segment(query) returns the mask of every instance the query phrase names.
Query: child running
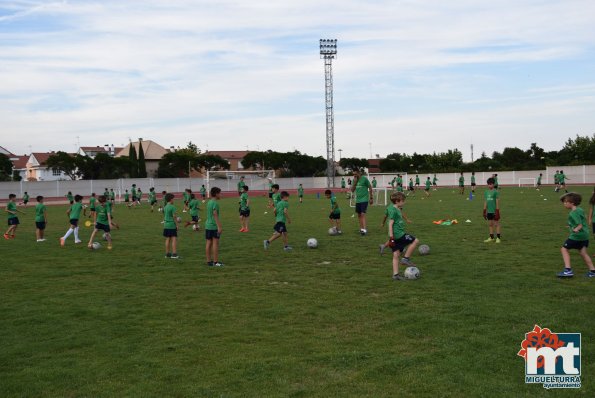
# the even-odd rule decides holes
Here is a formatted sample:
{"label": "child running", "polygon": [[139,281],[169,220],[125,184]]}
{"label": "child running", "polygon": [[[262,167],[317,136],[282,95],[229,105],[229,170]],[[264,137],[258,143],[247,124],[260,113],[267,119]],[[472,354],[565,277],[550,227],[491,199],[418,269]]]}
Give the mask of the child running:
{"label": "child running", "polygon": [[165,201],[167,203],[164,208],[164,226],[163,235],[165,238],[165,258],[178,259],[177,248],[177,241],[178,221],[176,215],[176,209],[173,204],[174,198],[174,194],[166,194]]}
{"label": "child running", "polygon": [[22,203],[23,203],[26,208],[30,197],[29,196],[27,191],[25,191],[23,196]]}
{"label": "child running", "polygon": [[430,177],[428,176],[425,182],[425,188],[424,190],[427,197],[431,196],[430,192],[431,186],[431,184]]}
{"label": "child running", "polygon": [[494,242],[494,228],[496,232],[496,237],[495,242],[499,244],[501,240],[500,227],[500,204],[499,193],[495,188],[495,179],[491,177],[487,179],[488,189],[484,194],[484,201],[483,216],[485,220],[488,220],[489,224],[489,237],[483,242],[488,243]]}
{"label": "child running", "polygon": [[66,213],[69,218],[70,225],[64,236],[59,239],[60,246],[64,247],[66,242],[67,238],[74,233],[74,240],[76,245],[82,242],[79,237],[79,229],[78,224],[80,217],[82,209],[82,201],[83,197],[78,194],[74,196],[74,202],[67,211]]}
{"label": "child running", "polygon": [[189,209],[189,213],[191,217],[191,221],[187,221],[184,226],[187,227],[190,225],[193,225],[193,230],[197,231],[200,229],[199,224],[200,220],[199,213],[200,209],[199,208],[199,201],[196,199],[195,194],[190,194],[190,200],[188,204]]}
{"label": "child running", "polygon": [[207,266],[213,266],[220,267],[224,265],[223,263],[219,261],[219,243],[222,231],[222,228],[220,220],[220,207],[218,202],[220,199],[221,193],[221,189],[217,187],[213,187],[210,191],[210,199],[207,205],[207,218],[205,223],[206,251]]}
{"label": "child running", "polygon": [[284,251],[288,252],[292,250],[292,247],[288,245],[288,233],[286,225],[291,223],[291,221],[288,213],[289,203],[288,204],[289,192],[283,191],[280,195],[281,200],[277,204],[274,211],[276,219],[276,223],[274,226],[274,233],[269,239],[264,241],[264,249],[267,250],[272,242],[280,237],[283,239]]}
{"label": "child running", "polygon": [[74,201],[74,198],[71,192],[72,191],[68,191],[68,192],[65,196],[69,202],[70,205],[73,205]]}
{"label": "child running", "polygon": [[333,195],[331,189],[326,189],[325,194],[326,198],[330,200],[331,210],[328,218],[331,226],[337,234],[342,234],[341,227],[341,211],[338,205],[337,200],[335,195]]}
{"label": "child running", "polygon": [[570,229],[570,235],[561,248],[561,252],[564,263],[564,270],[558,273],[557,276],[563,278],[569,278],[575,276],[571,267],[570,255],[569,250],[574,249],[578,250],[583,260],[589,269],[586,275],[588,278],[595,277],[595,268],[587,250],[589,243],[589,235],[588,222],[582,208],[578,207],[583,199],[579,193],[568,193],[559,198],[566,209],[570,210],[568,217],[568,225]]}
{"label": "child running", "polygon": [[94,220],[95,224],[94,229],[90,237],[87,247],[91,250],[93,249],[93,240],[95,236],[98,231],[103,231],[106,239],[108,243],[107,249],[110,250],[112,249],[112,241],[110,231],[111,220],[111,216],[106,205],[107,203],[107,199],[105,195],[98,196],[98,202],[99,202],[96,206],[96,211]]}
{"label": "child running", "polygon": [[25,213],[17,209],[16,202],[16,194],[9,194],[9,202],[8,202],[5,210],[8,214],[8,223],[9,229],[5,232],[4,237],[6,239],[14,239],[16,235],[16,230],[20,222],[18,218],[17,213],[25,214]]}
{"label": "child running", "polygon": [[[393,273],[392,279],[397,282],[405,279],[399,273],[399,263],[408,266],[416,266],[410,259],[419,241],[415,236],[405,233],[405,222],[401,210],[405,203],[406,197],[403,193],[398,192],[392,194],[390,199],[393,204],[389,209],[388,217],[389,221],[388,231],[389,233],[389,245],[392,249],[393,255],[392,261]],[[399,255],[404,252],[403,258],[399,261]]]}
{"label": "child running", "polygon": [[47,223],[47,209],[43,202],[45,198],[41,195],[36,197],[37,202],[38,202],[35,208],[35,216],[36,232],[36,236],[37,242],[42,242],[46,240],[44,237],[44,233]]}
{"label": "child running", "polygon": [[154,187],[152,187],[149,189],[148,200],[149,198],[149,203],[151,207],[151,212],[154,212],[154,207],[157,202],[156,193]]}
{"label": "child running", "polygon": [[206,199],[206,189],[204,185],[205,184],[201,185],[200,192],[202,199],[202,203],[205,203]]}
{"label": "child running", "polygon": [[239,232],[245,233],[249,232],[250,204],[250,201],[248,195],[249,188],[246,184],[243,187],[243,192],[240,197],[240,206],[239,211],[241,228]]}

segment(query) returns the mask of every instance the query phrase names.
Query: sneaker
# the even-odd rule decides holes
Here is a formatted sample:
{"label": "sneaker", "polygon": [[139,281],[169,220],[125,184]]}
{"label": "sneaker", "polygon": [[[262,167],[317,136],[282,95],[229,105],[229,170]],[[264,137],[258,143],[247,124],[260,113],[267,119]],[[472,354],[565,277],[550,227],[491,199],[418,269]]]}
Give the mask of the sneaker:
{"label": "sneaker", "polygon": [[293,250],[291,246],[285,246],[283,250],[287,252],[288,252]]}
{"label": "sneaker", "polygon": [[266,249],[267,251],[270,245],[270,242],[268,240],[264,240],[263,243],[265,251]]}
{"label": "sneaker", "polygon": [[500,238],[496,238],[495,243],[500,243],[501,242]]}
{"label": "sneaker", "polygon": [[208,262],[207,261],[207,266],[211,267],[214,266],[214,262],[212,261]]}
{"label": "sneaker", "polygon": [[38,242],[42,242],[42,240],[40,239],[35,240]]}
{"label": "sneaker", "polygon": [[379,252],[381,256],[384,254],[385,246],[384,244],[380,244],[379,247]]}
{"label": "sneaker", "polygon": [[75,240],[75,244],[79,244],[83,242],[80,240]]}
{"label": "sneaker", "polygon": [[179,259],[179,258],[178,254],[174,253],[175,254],[172,254],[170,258],[173,259]]}
{"label": "sneaker", "polygon": [[560,277],[564,278],[569,277],[573,277],[574,275],[573,271],[572,269],[568,269],[564,268],[564,270],[558,273],[557,276]]}
{"label": "sneaker", "polygon": [[44,238],[38,240],[39,242],[43,242],[47,240]]}
{"label": "sneaker", "polygon": [[490,237],[482,242],[486,243],[490,243],[494,241],[494,239]]}
{"label": "sneaker", "polygon": [[65,245],[65,239],[63,238],[58,239],[60,240],[60,246],[64,247]]}
{"label": "sneaker", "polygon": [[337,230],[337,234],[340,235],[342,234],[342,231],[341,230]]}
{"label": "sneaker", "polygon": [[216,267],[220,267],[224,266],[224,263],[217,261],[219,262],[216,262],[212,265]]}
{"label": "sneaker", "polygon": [[591,278],[595,277],[595,271],[590,271],[588,272],[587,272],[586,276],[590,278]]}
{"label": "sneaker", "polygon": [[400,262],[400,264],[408,266],[415,266],[415,265],[410,259],[403,257]]}
{"label": "sneaker", "polygon": [[401,281],[405,280],[404,277],[403,277],[398,274],[394,274],[392,277],[392,280],[395,281]]}
{"label": "sneaker", "polygon": [[186,213],[187,211],[188,210],[183,210],[183,213]]}
{"label": "sneaker", "polygon": [[107,248],[108,250],[112,250],[112,245],[108,245]]}
{"label": "sneaker", "polygon": [[165,258],[171,258],[171,253],[167,253],[165,256]]}

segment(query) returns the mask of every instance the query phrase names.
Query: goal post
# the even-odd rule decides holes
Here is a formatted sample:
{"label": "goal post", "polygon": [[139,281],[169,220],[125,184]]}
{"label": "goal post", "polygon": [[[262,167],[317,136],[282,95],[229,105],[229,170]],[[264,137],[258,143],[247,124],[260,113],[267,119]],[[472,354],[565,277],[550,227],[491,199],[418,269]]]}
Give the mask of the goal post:
{"label": "goal post", "polygon": [[[384,188],[373,188],[373,206],[387,206],[388,201],[392,190],[389,188],[382,187]],[[348,192],[349,202],[349,207],[355,208],[356,198],[355,192]]]}
{"label": "goal post", "polygon": [[528,186],[536,187],[537,186],[536,182],[536,178],[520,178],[519,177],[518,182],[519,187]]}
{"label": "goal post", "polygon": [[[369,173],[368,176],[369,180],[371,181],[375,178],[377,182],[376,188],[387,188],[392,187],[391,182],[396,179],[398,175],[401,175],[403,182],[403,186],[407,185],[408,178],[408,174],[405,172],[395,172],[391,173]],[[396,189],[396,180],[394,188]]]}
{"label": "goal post", "polygon": [[268,187],[269,181],[274,183],[275,175],[274,170],[240,171],[221,170],[213,171],[208,170],[206,176],[206,184],[207,194],[210,198],[210,188],[217,185],[222,191],[229,192],[237,192],[237,185],[240,181],[242,177],[244,177],[244,181],[251,191],[256,191],[263,190],[268,191]]}

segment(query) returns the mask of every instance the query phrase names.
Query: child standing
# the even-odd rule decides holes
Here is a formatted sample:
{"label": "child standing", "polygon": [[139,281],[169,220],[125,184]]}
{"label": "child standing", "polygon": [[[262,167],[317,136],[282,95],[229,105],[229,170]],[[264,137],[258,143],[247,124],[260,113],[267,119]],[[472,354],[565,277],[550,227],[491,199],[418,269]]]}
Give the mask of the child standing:
{"label": "child standing", "polygon": [[98,199],[99,204],[96,205],[96,209],[94,221],[95,222],[95,226],[88,243],[88,248],[93,250],[93,240],[95,236],[98,231],[103,231],[105,234],[105,238],[108,243],[107,249],[110,250],[112,249],[112,241],[110,231],[111,220],[111,216],[108,210],[107,203],[107,197],[104,195],[100,195]]}
{"label": "child standing", "polygon": [[124,201],[126,206],[130,209],[131,205],[130,204],[130,195],[127,189],[126,188],[124,195]]}
{"label": "child standing", "polygon": [[337,202],[336,196],[332,194],[332,192],[329,188],[325,192],[326,199],[330,199],[331,210],[329,214],[329,220],[331,227],[335,230],[337,234],[342,234],[341,227],[341,212]]}
{"label": "child standing", "polygon": [[163,235],[165,238],[165,258],[178,259],[177,248],[177,239],[178,223],[176,215],[176,207],[173,205],[174,195],[170,193],[171,194],[166,194],[165,201],[167,203],[164,208],[164,226]]}
{"label": "child standing", "polygon": [[43,202],[44,199],[42,195],[36,197],[37,202],[38,202],[35,208],[36,237],[37,242],[42,242],[46,240],[44,237],[44,231],[46,227],[47,223],[47,209]]}
{"label": "child standing", "polygon": [[570,235],[561,248],[561,252],[564,263],[564,270],[558,273],[558,277],[568,278],[575,276],[571,267],[569,250],[574,249],[578,250],[589,270],[586,277],[595,277],[595,268],[587,250],[589,243],[589,236],[588,223],[582,208],[578,207],[582,200],[581,195],[576,193],[567,193],[560,198],[565,208],[570,210],[568,217],[568,225],[570,229]]}
{"label": "child standing", "polygon": [[425,193],[428,198],[430,196],[430,192],[431,184],[430,177],[428,176],[425,182]]}
{"label": "child standing", "polygon": [[27,207],[28,202],[29,200],[29,196],[27,191],[25,191],[23,197],[22,201],[25,207]]}
{"label": "child standing", "polygon": [[537,185],[536,190],[539,191],[540,191],[540,190],[542,183],[542,173],[540,173],[537,179]]}
{"label": "child standing", "polygon": [[[403,193],[398,192],[392,194],[390,199],[393,204],[388,210],[388,214],[389,224],[388,228],[389,238],[389,244],[393,253],[392,263],[393,271],[393,281],[399,281],[405,279],[399,275],[399,263],[408,266],[416,266],[410,259],[419,241],[415,236],[405,233],[405,223],[401,210],[405,203],[406,197]],[[399,255],[404,252],[404,257],[399,261]]]}
{"label": "child standing", "polygon": [[9,229],[5,232],[4,237],[6,239],[14,239],[15,237],[16,230],[20,222],[17,216],[17,213],[25,214],[25,213],[17,209],[16,202],[16,194],[9,194],[9,202],[8,202],[5,210],[8,214],[8,223]]}
{"label": "child standing", "polygon": [[304,193],[303,185],[299,183],[298,190],[299,203],[303,203],[303,199]]}
{"label": "child standing", "polygon": [[435,173],[432,181],[432,184],[434,188],[433,188],[435,192],[437,189],[437,183],[438,179],[436,175]]}
{"label": "child standing", "polygon": [[96,210],[96,194],[94,193],[92,193],[90,198],[89,201],[89,205],[90,211],[89,218],[94,218]]}
{"label": "child standing", "polygon": [[78,195],[74,195],[74,202],[71,206],[66,213],[69,216],[70,224],[69,228],[63,237],[60,238],[60,245],[64,248],[66,240],[70,235],[74,233],[75,244],[78,244],[82,242],[79,238],[78,234],[79,230],[78,224],[80,216],[82,209],[82,196]]}
{"label": "child standing", "polygon": [[206,199],[206,189],[204,185],[205,184],[201,185],[200,192],[202,198],[202,202],[205,203]]}
{"label": "child standing", "polygon": [[471,183],[471,189],[472,193],[475,193],[476,183],[476,179],[474,170],[471,175],[470,181]]}
{"label": "child standing", "polygon": [[282,236],[284,247],[284,251],[291,251],[292,247],[288,245],[288,233],[286,225],[287,224],[291,223],[291,221],[288,213],[289,203],[288,204],[289,192],[283,191],[280,195],[281,200],[277,204],[274,211],[276,218],[276,223],[274,226],[274,233],[269,239],[264,241],[264,248],[266,251],[269,247],[271,242]]}
{"label": "child standing", "polygon": [[109,196],[110,194],[109,198],[112,206],[115,205],[115,193],[113,189],[114,188],[110,189]]}
{"label": "child standing", "polygon": [[219,261],[219,241],[221,236],[222,230],[220,219],[220,207],[218,202],[220,199],[221,189],[217,187],[213,187],[210,191],[210,199],[207,205],[207,218],[205,224],[206,250],[206,255],[207,265],[220,267],[224,265],[223,263]]}
{"label": "child standing", "polygon": [[414,185],[413,178],[411,178],[409,179],[408,188],[409,194],[414,195],[415,195],[415,190]]}
{"label": "child standing", "polygon": [[458,182],[460,194],[463,195],[464,193],[464,176],[462,171],[460,174],[460,176]]}
{"label": "child standing", "polygon": [[500,227],[500,204],[499,193],[495,188],[495,179],[491,177],[487,179],[488,189],[484,194],[484,202],[483,215],[484,219],[489,221],[489,237],[483,242],[489,243],[494,241],[494,228],[496,231],[496,237],[495,242],[499,244],[501,240]]}
{"label": "child standing", "polygon": [[246,184],[243,187],[243,192],[240,198],[240,207],[239,211],[240,217],[241,228],[239,232],[245,233],[249,232],[249,227],[250,207],[250,203],[248,195],[249,188]]}
{"label": "child standing", "polygon": [[420,180],[419,175],[416,174],[415,181],[415,186],[417,190],[420,186]]}

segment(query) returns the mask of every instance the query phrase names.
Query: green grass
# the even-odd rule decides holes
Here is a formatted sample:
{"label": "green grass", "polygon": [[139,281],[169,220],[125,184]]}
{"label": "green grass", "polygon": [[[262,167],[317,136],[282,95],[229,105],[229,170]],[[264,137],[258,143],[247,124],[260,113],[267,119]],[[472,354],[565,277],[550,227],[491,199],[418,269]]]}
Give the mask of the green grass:
{"label": "green grass", "polygon": [[[180,231],[180,260],[164,260],[159,213],[149,213],[146,206],[131,211],[117,205],[115,216],[123,229],[114,232],[114,250],[91,251],[70,242],[62,249],[57,242],[67,227],[66,207],[49,207],[48,242],[35,243],[32,209],[21,220],[16,241],[0,241],[0,390],[2,396],[54,397],[169,396],[233,397],[238,396],[474,396],[491,397],[593,395],[595,367],[595,281],[582,277],[587,269],[575,252],[572,258],[577,278],[559,281],[554,274],[563,268],[559,248],[567,236],[566,211],[550,188],[542,190],[506,188],[502,191],[503,243],[483,244],[488,229],[481,215],[483,189],[472,202],[446,188],[422,201],[420,195],[407,201],[405,210],[414,223],[407,230],[432,248],[429,257],[413,256],[423,275],[418,281],[392,283],[390,256],[379,257],[377,247],[386,237],[380,225],[384,208],[372,207],[368,237],[358,236],[356,221],[341,194],[344,235],[336,237],[327,236],[328,201],[310,196],[300,206],[292,196],[290,211],[293,223],[288,226],[293,253],[285,253],[278,241],[265,253],[261,242],[271,234],[272,214],[264,215],[265,198],[253,198],[251,233],[239,234],[236,199],[222,199],[223,236],[221,242],[221,258],[227,266],[217,269],[205,266],[203,232]],[[578,391],[545,391],[541,386],[524,384],[524,362],[517,354],[522,340],[536,323],[557,332],[582,332],[582,388]],[[452,226],[435,226],[431,220],[456,217],[462,223]],[[320,248],[311,251],[305,244],[308,237],[317,237]],[[88,239],[90,230],[83,227],[82,239]],[[578,188],[587,198],[590,188]]]}

